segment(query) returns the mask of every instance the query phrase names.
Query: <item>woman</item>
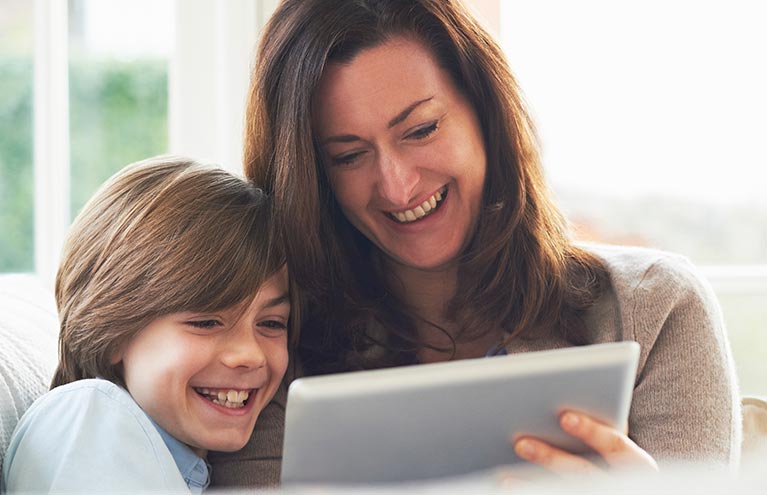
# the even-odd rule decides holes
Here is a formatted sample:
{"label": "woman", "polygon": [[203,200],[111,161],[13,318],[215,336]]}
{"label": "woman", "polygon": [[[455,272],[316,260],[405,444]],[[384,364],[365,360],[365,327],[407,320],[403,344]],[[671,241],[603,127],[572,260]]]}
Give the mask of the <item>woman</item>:
{"label": "woman", "polygon": [[[648,250],[577,245],[571,240],[565,220],[554,206],[544,180],[533,126],[499,46],[457,0],[284,0],[263,32],[247,112],[245,163],[247,176],[272,192],[285,233],[295,282],[312,295],[298,354],[308,374],[478,357],[620,340],[637,340],[642,348],[628,432],[611,429],[584,415],[563,414],[562,428],[592,446],[609,466],[628,463],[654,469],[656,459],[714,460],[737,464],[740,438],[737,392],[729,349],[715,298],[687,261],[677,256]],[[214,483],[272,483],[276,481],[282,408],[270,408],[272,429],[257,431],[246,449],[233,457],[214,459]],[[594,463],[528,437],[513,445],[519,456],[557,472],[601,469]]]}

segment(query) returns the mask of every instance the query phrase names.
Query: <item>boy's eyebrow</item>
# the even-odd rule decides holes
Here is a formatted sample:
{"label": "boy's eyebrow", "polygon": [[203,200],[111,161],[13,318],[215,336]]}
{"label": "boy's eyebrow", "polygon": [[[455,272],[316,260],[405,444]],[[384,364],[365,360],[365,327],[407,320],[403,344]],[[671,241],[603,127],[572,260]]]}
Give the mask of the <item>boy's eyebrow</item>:
{"label": "boy's eyebrow", "polygon": [[262,306],[263,309],[273,308],[274,307],[279,306],[283,304],[290,304],[289,293],[285,293],[281,295],[272,299],[266,301]]}
{"label": "boy's eyebrow", "polygon": [[[387,128],[390,129],[403,121],[420,105],[433,99],[433,95],[429,97],[412,103],[388,122]],[[335,142],[340,143],[346,143],[360,140],[359,136],[349,134],[344,135],[332,136],[322,141],[323,146],[324,145]]]}

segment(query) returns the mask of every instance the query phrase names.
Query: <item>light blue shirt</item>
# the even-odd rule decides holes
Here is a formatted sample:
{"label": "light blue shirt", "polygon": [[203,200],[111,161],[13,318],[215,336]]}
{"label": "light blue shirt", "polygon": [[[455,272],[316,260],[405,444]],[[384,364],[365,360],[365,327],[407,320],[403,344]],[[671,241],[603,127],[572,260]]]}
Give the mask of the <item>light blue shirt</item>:
{"label": "light blue shirt", "polygon": [[157,426],[138,405],[126,390],[106,380],[90,379],[73,382],[54,389],[36,401],[23,416],[13,435],[3,463],[3,485],[0,491],[15,492],[126,492],[201,493],[209,484],[209,471],[207,463],[196,455],[185,445]]}
{"label": "light blue shirt", "polygon": [[191,492],[196,495],[200,494],[207,488],[210,483],[210,473],[211,467],[207,462],[198,456],[186,445],[168,433],[150,418],[155,427],[159,432],[172,455],[180,472]]}

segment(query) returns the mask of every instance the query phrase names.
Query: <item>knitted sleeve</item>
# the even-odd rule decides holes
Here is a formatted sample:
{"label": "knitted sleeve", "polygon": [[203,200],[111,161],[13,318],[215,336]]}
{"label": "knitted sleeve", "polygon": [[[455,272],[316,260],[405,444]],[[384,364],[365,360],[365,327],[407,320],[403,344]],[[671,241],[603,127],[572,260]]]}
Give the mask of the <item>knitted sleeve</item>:
{"label": "knitted sleeve", "polygon": [[741,438],[740,404],[733,362],[720,308],[710,286],[689,261],[679,256],[664,254],[647,268],[630,293],[632,299],[625,304],[624,323],[625,331],[641,344],[642,348],[629,425],[629,435],[659,461],[715,461],[738,467]]}

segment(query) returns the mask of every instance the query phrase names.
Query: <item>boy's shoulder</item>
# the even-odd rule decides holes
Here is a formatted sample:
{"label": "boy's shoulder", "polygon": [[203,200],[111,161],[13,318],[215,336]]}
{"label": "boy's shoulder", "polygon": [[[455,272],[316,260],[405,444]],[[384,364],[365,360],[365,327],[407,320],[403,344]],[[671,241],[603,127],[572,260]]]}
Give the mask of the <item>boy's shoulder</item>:
{"label": "boy's shoulder", "polygon": [[135,403],[126,389],[110,381],[99,378],[77,380],[60,386],[51,390],[41,397],[41,399],[52,397],[61,397],[65,396],[69,399],[80,397],[85,398],[102,398],[121,402],[127,400]]}
{"label": "boy's shoulder", "polygon": [[187,488],[164,441],[152,422],[124,388],[103,379],[86,379],[56,387],[37,400],[23,416],[15,431],[9,447],[4,468],[10,485],[19,491],[48,491],[56,488],[79,491],[86,487],[106,487],[118,480],[121,486],[148,489]]}
{"label": "boy's shoulder", "polygon": [[96,429],[97,425],[103,425],[110,422],[135,427],[153,436],[154,428],[149,418],[125,389],[107,380],[97,378],[79,380],[54,388],[36,400],[25,413],[17,426],[15,435],[24,434],[26,430],[43,431],[55,438],[77,435],[79,430],[88,429]]}
{"label": "boy's shoulder", "polygon": [[140,418],[146,416],[127,390],[112,382],[99,378],[78,380],[52,389],[35,401],[25,415],[32,416],[51,409],[67,409],[71,412],[80,409],[91,410],[95,407],[102,411],[114,409],[121,414],[126,414]]}

